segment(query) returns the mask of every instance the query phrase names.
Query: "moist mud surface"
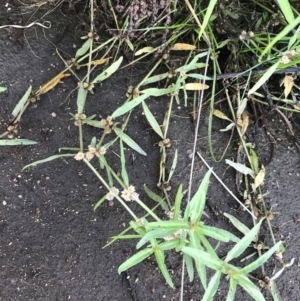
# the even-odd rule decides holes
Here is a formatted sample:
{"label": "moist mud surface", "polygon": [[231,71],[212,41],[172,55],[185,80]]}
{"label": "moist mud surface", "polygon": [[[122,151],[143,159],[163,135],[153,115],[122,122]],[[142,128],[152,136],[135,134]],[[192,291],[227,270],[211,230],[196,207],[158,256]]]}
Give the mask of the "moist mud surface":
{"label": "moist mud surface", "polygon": [[[121,275],[117,273],[118,266],[136,251],[134,241],[119,241],[102,250],[111,236],[118,234],[128,226],[130,216],[117,202],[104,204],[94,213],[93,206],[107,192],[85,165],[71,158],[56,160],[22,171],[25,165],[58,153],[59,147],[78,147],[78,132],[69,114],[76,112],[76,93],[71,92],[78,85],[74,78],[68,78],[29,107],[22,118],[18,136],[39,142],[32,146],[0,147],[0,300],[84,300],[88,301],[101,300],[130,301],[179,300],[182,263],[181,257],[174,253],[167,253],[166,262],[175,284],[175,290],[167,286],[152,257]],[[35,26],[19,32],[0,29],[0,64],[1,68],[0,85],[8,88],[6,92],[0,94],[0,115],[1,131],[5,131],[6,123],[14,107],[30,84],[35,88],[46,82],[60,72],[64,65],[56,53],[56,47],[65,60],[72,58],[81,42],[75,30],[79,20],[76,14],[67,14],[58,9],[44,17],[43,21],[51,21],[51,30]],[[286,247],[284,257],[287,263],[294,257],[296,262],[276,281],[283,300],[300,300],[299,246],[300,212],[299,201],[300,157],[283,122],[277,114],[266,110],[265,124],[276,140],[272,142],[264,130],[257,129],[251,123],[248,139],[257,145],[260,162],[264,164],[268,161],[273,143],[274,155],[270,164],[266,166],[266,176],[263,191],[270,191],[266,198],[267,204],[276,214],[272,224],[276,238],[283,240]],[[159,171],[159,138],[150,128],[141,110],[137,108],[133,113],[127,132],[146,152],[148,156],[141,156],[130,149],[126,149],[127,166],[130,179],[145,202],[151,207],[155,205],[143,192],[143,184],[160,193],[156,188]],[[151,62],[144,62],[121,70],[95,89],[95,94],[89,97],[86,109],[87,114],[97,114],[98,119],[110,115],[124,100],[128,86],[137,84],[147,70],[151,69]],[[192,102],[186,107],[182,104],[175,107],[172,113],[170,129],[171,148],[167,151],[171,159],[176,148],[179,154],[178,164],[173,178],[171,195],[175,195],[176,189],[181,182],[187,188],[189,177],[194,135],[194,124],[188,115],[192,110]],[[252,220],[228,194],[216,180],[212,178],[208,194],[206,210],[210,217],[204,219],[207,224],[229,230],[239,235],[222,213],[231,213],[251,228]],[[198,149],[230,189],[236,193],[235,172],[224,163],[215,163],[210,158],[207,136],[208,110],[204,110],[201,119],[198,141]],[[0,3],[0,25],[26,23],[31,14],[12,5],[9,14],[4,4]],[[216,156],[220,157],[230,135],[218,130],[227,126],[226,122],[217,120],[214,124],[213,140]],[[190,284],[186,276],[184,291],[184,301],[201,300],[203,290],[197,278]],[[151,98],[147,104],[158,120],[162,120],[169,100]],[[193,185],[195,192],[206,171],[204,164],[196,158]],[[214,300],[221,301],[225,298],[229,284],[224,278]],[[280,268],[274,259],[270,259],[265,267],[270,277]],[[85,142],[87,146],[93,136],[99,136],[99,130],[85,127]],[[120,170],[118,157],[111,151],[106,155],[116,171]],[[237,137],[225,157],[232,160],[236,155]],[[239,289],[235,300],[253,300],[243,290]],[[291,120],[295,133],[299,133],[300,123],[296,114]],[[267,229],[262,229],[262,240],[271,241]],[[143,214],[133,202],[129,204],[139,215]],[[223,257],[228,250],[221,246],[218,252]],[[266,300],[272,300],[265,290]],[[252,275],[260,277],[261,271]]]}

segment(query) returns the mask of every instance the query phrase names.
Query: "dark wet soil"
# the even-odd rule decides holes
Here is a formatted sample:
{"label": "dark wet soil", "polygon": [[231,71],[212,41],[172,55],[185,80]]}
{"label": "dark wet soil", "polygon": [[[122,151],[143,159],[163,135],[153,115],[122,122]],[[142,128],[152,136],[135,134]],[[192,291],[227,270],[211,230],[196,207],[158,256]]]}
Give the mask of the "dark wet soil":
{"label": "dark wet soil", "polygon": [[[56,154],[61,146],[78,146],[77,130],[70,119],[69,112],[76,112],[75,93],[65,102],[68,95],[76,86],[76,80],[68,78],[30,107],[23,116],[19,133],[20,137],[37,141],[38,145],[23,147],[1,147],[0,155],[0,300],[6,301],[15,300],[139,300],[179,300],[182,261],[179,255],[171,252],[165,258],[175,284],[175,289],[170,289],[165,283],[152,257],[120,276],[117,271],[118,266],[135,252],[135,242],[121,241],[102,249],[111,236],[119,233],[127,227],[130,217],[118,203],[110,204],[106,203],[94,213],[93,206],[107,192],[84,165],[72,159],[53,161],[21,172],[26,164]],[[52,28],[43,30],[39,27],[33,27],[17,34],[10,31],[0,30],[0,85],[8,87],[7,92],[0,94],[0,125],[3,132],[12,109],[29,86],[38,87],[61,71],[63,65],[55,50],[56,46],[65,60],[73,57],[80,42],[75,30],[79,18],[74,14],[65,14],[59,9],[43,18],[52,22]],[[300,300],[299,245],[300,213],[299,200],[300,158],[285,125],[277,114],[268,112],[265,123],[276,139],[273,161],[265,168],[267,173],[263,190],[270,192],[266,198],[268,205],[276,215],[272,223],[276,238],[284,241],[286,248],[284,257],[287,262],[295,257],[295,262],[276,282],[284,300]],[[126,149],[127,165],[130,180],[149,206],[155,205],[142,192],[143,183],[155,190],[159,168],[159,139],[150,129],[138,107],[134,111],[127,133],[148,153],[147,157],[136,154],[130,149]],[[122,69],[96,89],[94,95],[89,97],[86,110],[88,114],[97,114],[99,119],[112,113],[124,100],[127,87],[138,82],[150,65],[146,62],[136,65],[134,69]],[[193,145],[194,124],[190,120],[191,104],[186,107],[182,105],[173,107],[170,129],[171,147],[168,152],[171,159],[176,148],[179,153],[179,159],[172,185],[175,189],[182,182],[187,189],[191,161],[190,156]],[[236,232],[221,213],[226,212],[234,215],[250,227],[251,219],[213,178],[208,193],[206,212],[211,216],[205,220],[208,224]],[[202,116],[198,148],[224,182],[235,192],[234,172],[223,163],[213,163],[208,150],[207,131],[208,115],[206,110]],[[270,140],[263,129],[255,131],[252,124],[248,140],[256,143],[261,162],[267,162],[270,152]],[[0,26],[10,21],[26,23],[33,11],[22,11],[13,6],[8,14],[4,3],[0,3]],[[216,120],[214,125],[213,140],[216,155],[220,156],[230,134],[218,132],[228,124]],[[204,292],[197,278],[192,284],[185,279],[184,301],[200,300]],[[148,105],[158,120],[162,120],[167,104],[167,99],[149,99]],[[194,182],[195,191],[206,170],[204,164],[196,159]],[[228,282],[224,278],[214,300],[224,300],[228,287]],[[272,258],[266,266],[267,274],[271,276],[280,268]],[[85,144],[88,145],[91,138],[99,134],[96,129],[85,128]],[[117,171],[120,167],[118,158],[111,152],[106,156]],[[252,300],[250,296],[239,289],[236,300]],[[299,132],[300,123],[297,116],[293,116],[292,124],[295,132]],[[234,143],[225,158],[232,159],[236,156],[236,147]],[[262,230],[262,239],[269,240],[267,229]],[[134,204],[130,204],[138,214],[143,214]],[[220,248],[220,254],[226,254],[226,249]],[[260,276],[259,271],[252,275]],[[266,300],[270,300],[266,291]],[[132,154],[137,158],[132,161]],[[39,16],[46,12],[41,10]]]}

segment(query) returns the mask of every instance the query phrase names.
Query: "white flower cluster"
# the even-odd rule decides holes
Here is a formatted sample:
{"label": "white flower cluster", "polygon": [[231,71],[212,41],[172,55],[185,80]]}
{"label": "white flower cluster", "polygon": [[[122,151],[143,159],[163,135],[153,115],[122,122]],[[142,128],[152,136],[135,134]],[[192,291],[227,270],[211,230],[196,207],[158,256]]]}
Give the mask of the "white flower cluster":
{"label": "white flower cluster", "polygon": [[75,159],[79,161],[84,159],[85,158],[89,161],[95,156],[99,158],[100,156],[105,154],[106,153],[106,149],[105,147],[101,147],[98,149],[90,145],[88,147],[88,151],[86,153],[80,152],[79,152],[75,155]]}

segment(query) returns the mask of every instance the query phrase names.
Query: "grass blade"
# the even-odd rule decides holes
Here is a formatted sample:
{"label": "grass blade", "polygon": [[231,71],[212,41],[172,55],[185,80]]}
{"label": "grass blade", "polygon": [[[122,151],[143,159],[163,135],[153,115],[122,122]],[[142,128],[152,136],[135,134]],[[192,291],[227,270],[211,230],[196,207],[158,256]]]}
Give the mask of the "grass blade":
{"label": "grass blade", "polygon": [[114,128],[114,130],[118,137],[124,142],[131,148],[142,155],[147,156],[147,155],[135,141],[126,134],[120,129],[118,128]]}
{"label": "grass blade", "polygon": [[228,253],[226,257],[225,261],[228,262],[242,254],[249,245],[254,241],[257,234],[259,230],[263,219],[261,219],[249,232],[249,233],[240,240]]}
{"label": "grass blade", "polygon": [[79,85],[77,97],[77,112],[78,114],[82,114],[84,109],[86,98],[86,90],[85,90],[83,85],[81,82]]}
{"label": "grass blade", "polygon": [[144,101],[143,100],[142,104],[144,112],[145,115],[149,123],[152,128],[162,139],[164,138],[163,135],[161,128],[153,115]]}
{"label": "grass blade", "polygon": [[164,259],[164,253],[158,246],[156,242],[155,250],[154,254],[160,270],[162,273],[166,281],[169,285],[170,287],[174,288],[174,285],[169,273],[165,264]]}
{"label": "grass blade", "polygon": [[264,264],[275,252],[279,250],[283,242],[279,241],[271,248],[257,259],[256,260],[240,270],[240,273],[243,274],[247,274],[251,272]]}
{"label": "grass blade", "polygon": [[192,257],[186,254],[183,254],[183,258],[185,263],[190,282],[192,282],[194,279],[194,269]]}
{"label": "grass blade", "polygon": [[170,181],[173,175],[176,168],[178,157],[178,151],[176,148],[175,152],[174,157],[171,168],[169,174],[167,182],[171,182]]}
{"label": "grass blade", "polygon": [[203,264],[213,269],[221,272],[226,270],[225,263],[221,260],[220,259],[215,257],[204,251],[195,249],[190,247],[185,246],[183,247],[182,247],[181,251],[186,254],[193,257],[193,258],[197,260]]}
{"label": "grass blade", "polygon": [[190,219],[192,223],[197,224],[199,221],[201,216],[204,209],[206,198],[206,193],[208,188],[210,176],[211,174],[211,170],[209,170],[205,175],[196,193],[190,202]]}
{"label": "grass blade", "polygon": [[117,61],[113,63],[105,70],[93,80],[93,83],[98,83],[103,81],[110,77],[110,76],[118,70],[123,60],[123,57],[120,57]]}
{"label": "grass blade", "polygon": [[124,262],[124,263],[119,266],[118,271],[119,274],[124,271],[125,271],[141,262],[152,254],[153,254],[153,249],[151,248],[146,248],[148,249],[144,249],[135,254]]}
{"label": "grass blade", "polygon": [[23,139],[12,139],[14,140],[6,139],[2,139],[4,140],[0,140],[0,146],[9,146],[26,145],[33,145],[38,143],[36,142],[31,140]]}
{"label": "grass blade", "polygon": [[250,229],[238,220],[238,219],[231,215],[227,213],[224,213],[224,216],[228,218],[233,225],[235,227],[242,233],[246,236],[249,233]]}
{"label": "grass blade", "polygon": [[173,220],[178,220],[180,215],[181,203],[183,196],[182,187],[183,187],[181,183],[180,186],[178,188],[175,199],[174,208],[173,216]]}
{"label": "grass blade", "polygon": [[154,238],[163,238],[169,236],[178,230],[179,229],[154,229],[156,230],[152,230],[146,233],[137,244],[136,247],[138,249],[140,248],[149,241]]}
{"label": "grass blade", "polygon": [[202,301],[209,301],[213,300],[213,298],[215,294],[216,293],[219,286],[220,281],[221,273],[220,271],[216,271],[212,278],[211,279],[206,290],[204,295],[202,299]]}
{"label": "grass blade", "polygon": [[234,278],[230,277],[230,283],[229,290],[227,296],[226,301],[234,301],[234,299],[237,287],[237,282]]}
{"label": "grass blade", "polygon": [[23,167],[22,171],[30,167],[35,166],[39,164],[40,164],[52,161],[53,160],[63,157],[75,157],[75,155],[73,154],[62,154],[58,155],[54,155],[49,157],[45,159],[39,160],[29,164]]}
{"label": "grass blade", "polygon": [[232,241],[237,243],[241,240],[233,234],[226,230],[210,226],[207,226],[203,224],[204,225],[199,225],[200,228],[203,235],[208,236],[220,241],[227,242]]}
{"label": "grass blade", "polygon": [[11,119],[14,119],[22,109],[24,106],[29,97],[32,90],[32,86],[29,86],[29,87],[18,103],[15,107],[12,113],[10,114],[12,115]]}
{"label": "grass blade", "polygon": [[81,47],[81,48],[78,49],[75,55],[75,59],[76,59],[84,55],[90,48],[92,41],[91,37],[90,39],[89,37],[85,42]]}
{"label": "grass blade", "polygon": [[120,139],[120,148],[121,164],[121,175],[124,183],[127,188],[129,185],[129,178],[126,169],[126,160],[124,152],[124,149],[122,139]]}
{"label": "grass blade", "polygon": [[102,197],[95,205],[93,209],[95,212],[96,210],[106,199],[106,195]]}
{"label": "grass blade", "polygon": [[280,61],[278,61],[269,68],[266,71],[261,78],[257,81],[253,87],[249,90],[248,95],[249,96],[258,90],[262,85],[266,83],[266,82],[273,74],[276,70],[280,63]]}
{"label": "grass blade", "polygon": [[145,185],[144,186],[144,190],[149,197],[156,202],[161,204],[161,206],[165,211],[169,211],[169,209],[166,203],[163,198],[162,198],[158,195],[153,192]]}
{"label": "grass blade", "polygon": [[5,87],[0,87],[0,93],[3,92],[4,92],[8,89]]}
{"label": "grass blade", "polygon": [[251,297],[257,301],[265,301],[265,299],[258,287],[253,284],[248,277],[244,276],[241,278],[240,276],[238,279],[238,284],[243,287],[243,288]]}
{"label": "grass blade", "polygon": [[288,0],[278,0],[277,2],[285,18],[289,24],[293,23],[294,19],[294,15],[290,4]]}
{"label": "grass blade", "polygon": [[135,107],[137,106],[144,100],[148,97],[150,96],[146,94],[143,94],[124,104],[113,112],[112,115],[111,115],[114,120],[115,118],[125,114],[131,110]]}

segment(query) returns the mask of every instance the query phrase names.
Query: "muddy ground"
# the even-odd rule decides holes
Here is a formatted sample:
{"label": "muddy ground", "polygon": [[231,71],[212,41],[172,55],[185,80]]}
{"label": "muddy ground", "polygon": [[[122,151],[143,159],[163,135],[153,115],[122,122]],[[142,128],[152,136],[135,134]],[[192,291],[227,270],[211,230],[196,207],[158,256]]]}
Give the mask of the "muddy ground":
{"label": "muddy ground", "polygon": [[[135,252],[135,241],[119,241],[103,250],[110,237],[122,231],[128,224],[130,216],[118,203],[110,204],[106,203],[94,213],[93,206],[106,192],[85,165],[72,159],[54,161],[21,172],[24,165],[57,153],[60,146],[78,146],[77,130],[70,119],[69,113],[76,111],[76,95],[72,93],[70,99],[65,101],[68,95],[76,86],[76,79],[69,78],[41,98],[39,102],[29,107],[22,120],[19,133],[20,137],[37,141],[38,145],[22,147],[1,147],[0,155],[0,300],[113,300],[118,301],[179,300],[181,269],[181,257],[174,253],[167,254],[166,262],[174,281],[176,289],[167,287],[152,257],[120,276],[117,272],[118,266]],[[65,59],[72,58],[80,44],[76,30],[79,20],[77,15],[59,9],[44,17],[44,21],[52,22],[51,30],[36,26],[25,30],[0,30],[0,85],[8,87],[7,92],[0,94],[0,122],[2,132],[13,108],[30,84],[35,88],[47,81],[61,71],[63,64],[55,51],[56,46]],[[299,199],[300,158],[291,138],[279,116],[272,112],[267,112],[265,122],[276,139],[273,161],[266,168],[267,174],[263,190],[271,192],[266,198],[268,205],[276,215],[272,223],[276,238],[284,241],[286,248],[284,258],[288,261],[295,257],[295,263],[276,281],[284,300],[300,300],[299,245],[299,218],[300,214]],[[126,150],[130,180],[150,207],[154,203],[142,193],[143,183],[155,190],[159,168],[159,138],[151,131],[139,109],[135,109],[127,132],[148,153],[146,157],[136,154],[130,149]],[[86,110],[89,114],[97,114],[99,119],[112,113],[124,100],[128,86],[137,83],[151,64],[144,62],[131,69],[122,69],[96,89],[94,95],[89,98]],[[190,155],[193,145],[194,126],[189,117],[192,107],[190,103],[187,108],[182,105],[174,107],[171,120],[170,135],[172,146],[168,151],[171,158],[176,148],[179,152],[179,161],[172,184],[174,190],[182,182],[186,188],[189,179]],[[222,212],[232,213],[250,227],[251,219],[213,178],[209,190],[206,211],[211,217],[204,220],[209,224],[237,233],[223,216]],[[209,155],[207,137],[207,111],[203,112],[199,136],[198,148],[224,182],[235,192],[234,179],[235,173],[223,163],[213,163]],[[2,1],[0,7],[0,25],[26,23],[33,11],[23,11],[10,4],[10,12]],[[261,163],[268,161],[271,141],[264,131],[254,130],[253,124],[248,139],[256,143]],[[213,140],[217,156],[221,154],[230,134],[218,132],[228,124],[216,120],[214,127]],[[197,278],[192,284],[185,280],[184,301],[200,300],[203,292]],[[162,120],[167,104],[167,99],[150,99],[148,103],[158,120]],[[194,191],[206,171],[204,164],[197,158],[194,177]],[[228,283],[224,278],[215,300],[224,300]],[[280,268],[272,258],[266,266],[269,277]],[[96,129],[85,128],[85,145],[89,144],[91,137],[99,134]],[[118,171],[118,159],[111,151],[106,157]],[[298,115],[290,117],[295,131],[299,133],[300,124]],[[236,152],[235,139],[225,158],[234,159]],[[252,300],[250,296],[239,289],[236,300]],[[268,240],[268,232],[263,229],[261,238]],[[40,10],[35,17],[41,17],[48,9]],[[226,254],[226,249],[220,248],[220,256]],[[259,271],[252,276],[261,276]],[[266,299],[271,300],[266,291]],[[129,204],[136,210],[135,204]]]}

